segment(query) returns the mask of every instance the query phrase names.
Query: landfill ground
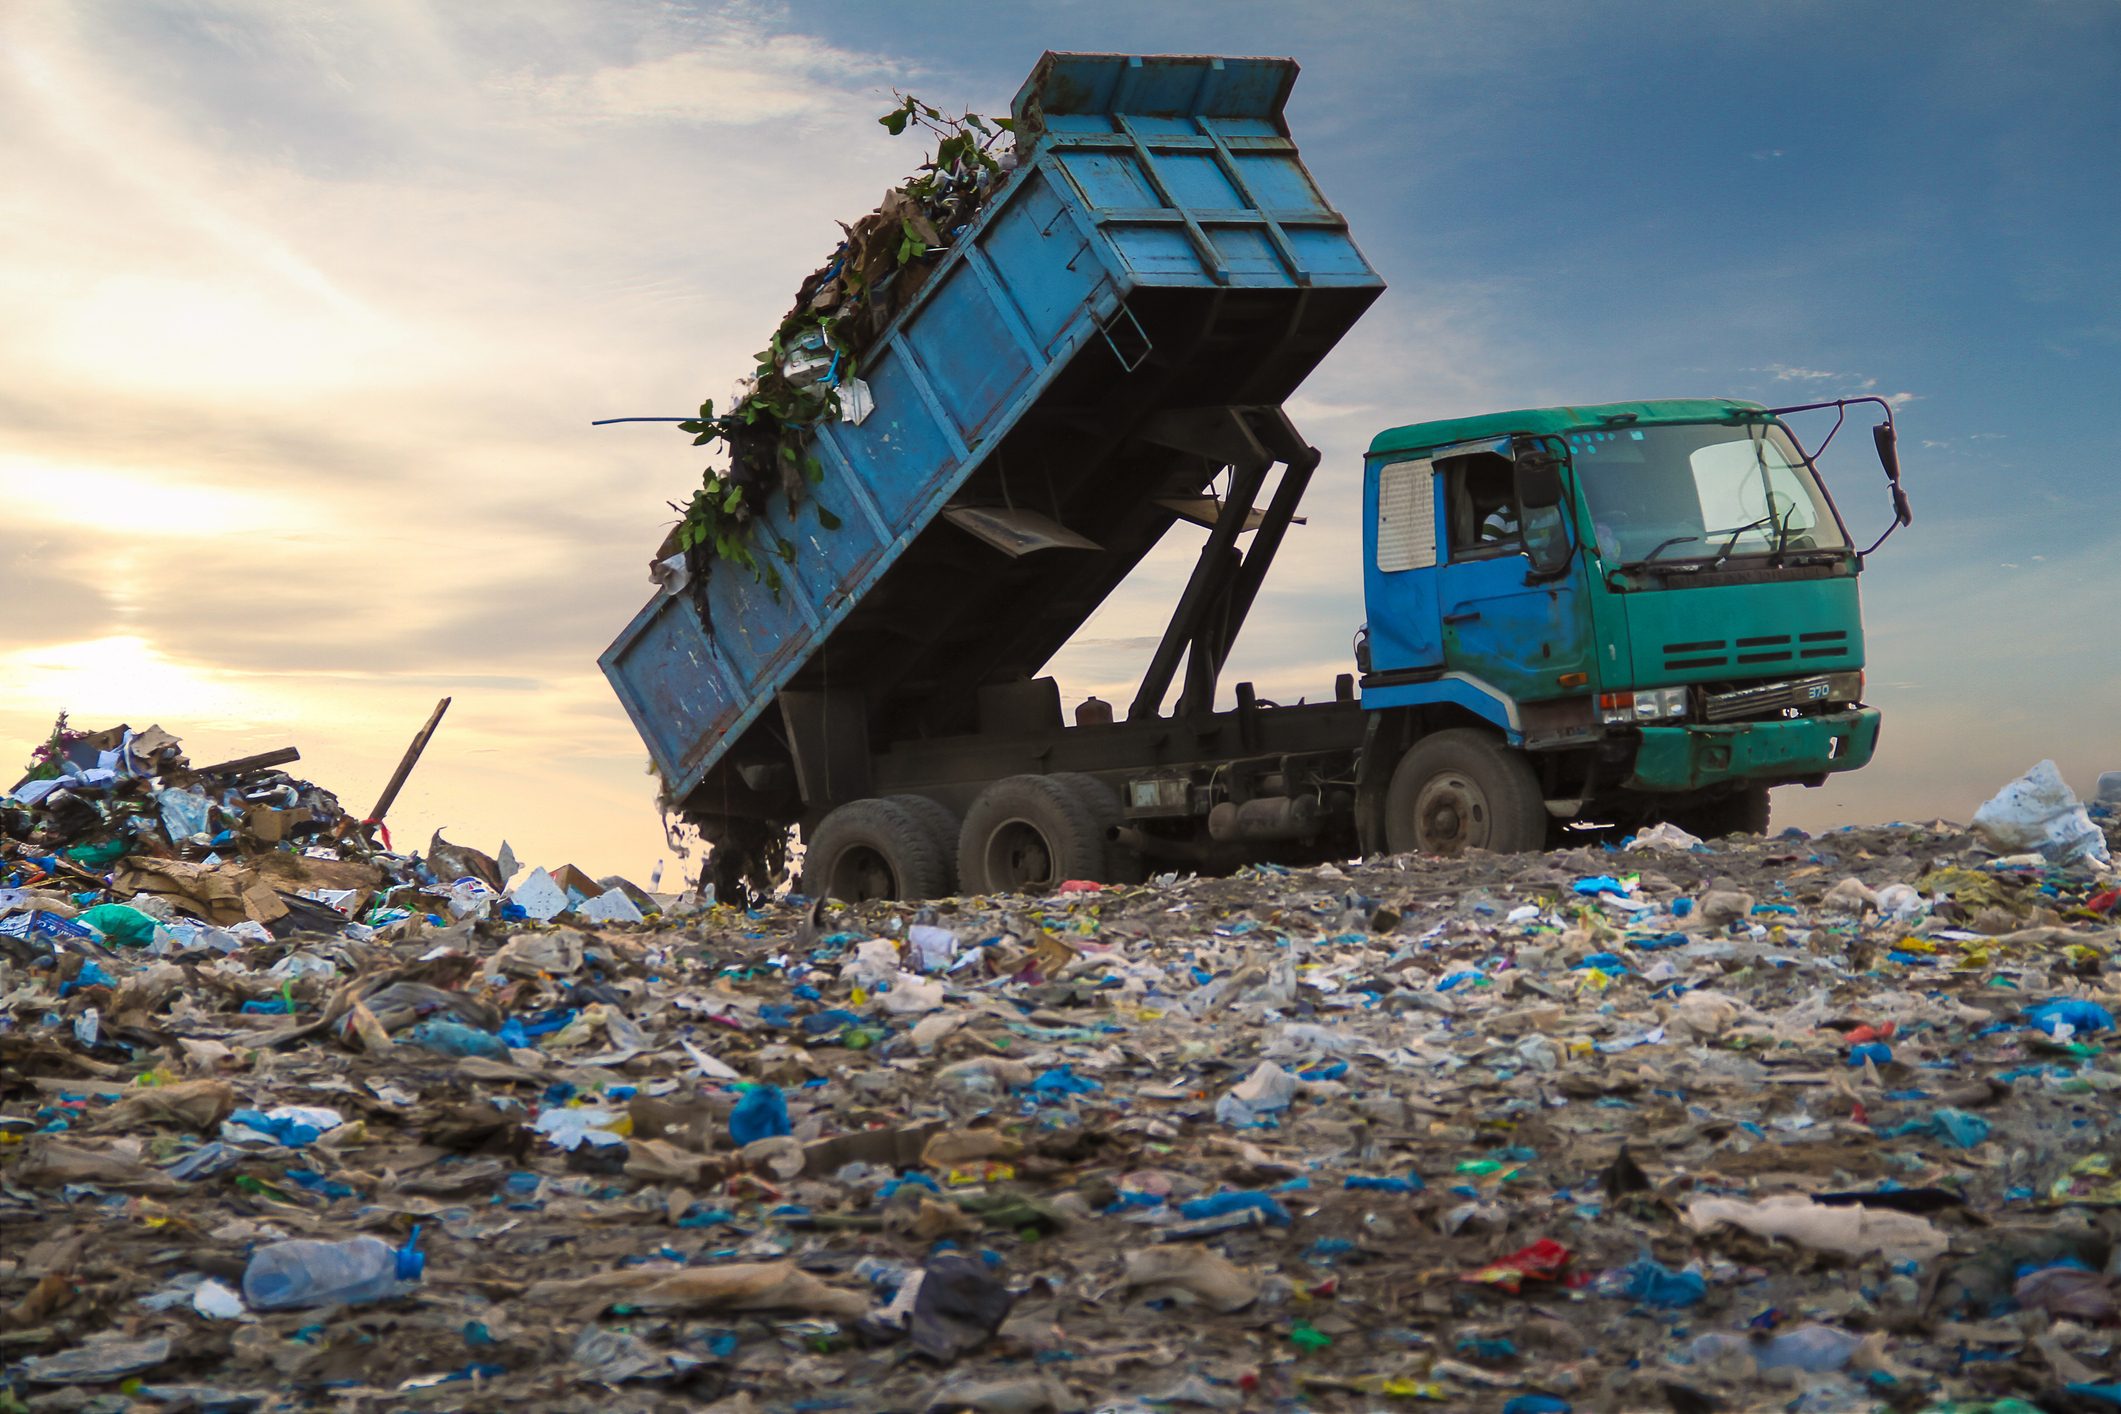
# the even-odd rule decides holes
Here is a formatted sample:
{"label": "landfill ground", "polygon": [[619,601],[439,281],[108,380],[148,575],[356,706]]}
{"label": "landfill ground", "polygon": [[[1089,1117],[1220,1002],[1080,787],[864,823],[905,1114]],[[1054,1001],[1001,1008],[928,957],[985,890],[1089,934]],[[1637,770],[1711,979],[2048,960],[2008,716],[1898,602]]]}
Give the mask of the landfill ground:
{"label": "landfill ground", "polygon": [[[2111,867],[1997,855],[1943,824],[1518,856],[1396,859],[908,906],[696,908],[638,891],[642,921],[582,922],[578,890],[550,922],[424,865],[341,929],[303,915],[228,932],[166,902],[186,897],[165,864],[132,877],[153,938],[42,920],[87,918],[83,870],[37,884],[35,844],[13,846],[0,947],[0,1410],[1388,1410],[2105,1410],[2121,1406],[2121,1051],[2121,936]],[[287,1310],[248,1309],[245,1268],[275,1240],[366,1235],[425,1253],[424,1274],[379,1301]]]}

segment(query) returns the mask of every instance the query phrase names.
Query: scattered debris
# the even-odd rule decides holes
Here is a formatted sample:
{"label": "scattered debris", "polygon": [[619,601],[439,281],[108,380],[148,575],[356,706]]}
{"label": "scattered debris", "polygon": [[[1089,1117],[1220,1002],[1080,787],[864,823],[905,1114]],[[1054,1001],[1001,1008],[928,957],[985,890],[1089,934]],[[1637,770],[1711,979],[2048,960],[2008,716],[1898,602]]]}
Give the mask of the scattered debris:
{"label": "scattered debris", "polygon": [[[2121,1212],[2116,879],[2094,852],[2009,854],[1942,824],[1444,860],[1417,856],[905,907],[695,906],[566,867],[525,872],[445,841],[399,855],[277,764],[195,772],[166,732],[65,739],[55,784],[8,800],[0,897],[0,1408],[294,1408],[323,1391],[347,1406],[799,1410],[1353,1409],[1419,1399],[1490,1410],[2093,1408],[2115,1379]],[[257,809],[309,812],[268,842],[250,822]]]}

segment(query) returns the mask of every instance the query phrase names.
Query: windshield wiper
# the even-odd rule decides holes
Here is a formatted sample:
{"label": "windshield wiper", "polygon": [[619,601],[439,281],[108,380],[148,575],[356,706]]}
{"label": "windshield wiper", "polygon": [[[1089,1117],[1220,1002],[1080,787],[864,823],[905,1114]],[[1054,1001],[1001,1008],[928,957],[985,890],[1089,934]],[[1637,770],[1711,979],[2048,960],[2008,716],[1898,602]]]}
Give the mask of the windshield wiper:
{"label": "windshield wiper", "polygon": [[1649,566],[1665,550],[1675,545],[1697,541],[1702,537],[1690,534],[1670,537],[1660,543],[1640,559],[1625,563],[1620,567],[1624,570],[1633,570]]}
{"label": "windshield wiper", "polygon": [[[1793,498],[1786,509],[1776,522],[1777,535],[1772,558],[1778,565],[1782,562],[1787,544],[1789,532],[1789,523],[1797,507]],[[1772,515],[1772,504],[1769,511]]]}
{"label": "windshield wiper", "polygon": [[1711,537],[1728,534],[1729,538],[1715,557],[1715,562],[1719,564],[1730,557],[1738,540],[1747,533],[1776,523],[1775,517],[1771,514],[1750,523],[1728,531],[1722,530],[1710,532]]}

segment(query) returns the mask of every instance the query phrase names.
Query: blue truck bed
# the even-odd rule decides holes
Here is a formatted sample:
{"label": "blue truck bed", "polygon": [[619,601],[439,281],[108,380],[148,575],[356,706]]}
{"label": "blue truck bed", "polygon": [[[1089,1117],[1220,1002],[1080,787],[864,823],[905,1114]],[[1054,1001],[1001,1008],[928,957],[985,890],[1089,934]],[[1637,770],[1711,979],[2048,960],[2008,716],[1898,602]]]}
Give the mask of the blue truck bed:
{"label": "blue truck bed", "polygon": [[[599,663],[648,746],[672,800],[696,812],[747,812],[756,802],[739,769],[787,759],[775,699],[786,691],[859,689],[868,741],[886,742],[974,730],[978,688],[1031,674],[1063,644],[1179,517],[1173,504],[1205,491],[1225,460],[1139,437],[1150,420],[1190,408],[1278,405],[1338,340],[1384,287],[1304,168],[1281,115],[1297,69],[1290,60],[1047,54],[1015,98],[1021,161],[867,357],[862,369],[875,403],[864,422],[820,425],[812,447],[824,470],[813,496],[842,522],[834,532],[777,498],[768,525],[798,547],[778,597],[733,565],[717,567],[701,591],[658,594],[604,652]],[[977,511],[1065,532],[1072,546],[1013,556],[965,526]]]}

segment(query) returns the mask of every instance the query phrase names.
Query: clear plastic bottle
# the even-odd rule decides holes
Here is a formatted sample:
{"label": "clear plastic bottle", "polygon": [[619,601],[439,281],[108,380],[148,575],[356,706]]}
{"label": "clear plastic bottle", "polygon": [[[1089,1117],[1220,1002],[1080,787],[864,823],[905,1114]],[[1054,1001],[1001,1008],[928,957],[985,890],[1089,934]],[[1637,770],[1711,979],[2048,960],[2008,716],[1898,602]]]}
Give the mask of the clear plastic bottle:
{"label": "clear plastic bottle", "polygon": [[267,1311],[365,1303],[402,1295],[418,1283],[424,1266],[424,1254],[417,1250],[417,1229],[403,1247],[394,1248],[379,1238],[367,1235],[339,1241],[297,1239],[270,1244],[253,1252],[242,1282],[244,1299],[253,1310]]}
{"label": "clear plastic bottle", "polygon": [[1785,1368],[1817,1373],[1838,1370],[1848,1365],[1864,1342],[1861,1336],[1820,1324],[1807,1324],[1773,1336],[1763,1337],[1717,1332],[1700,1335],[1691,1346],[1691,1359],[1700,1364],[1731,1354],[1746,1353],[1760,1370]]}

